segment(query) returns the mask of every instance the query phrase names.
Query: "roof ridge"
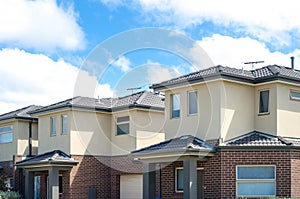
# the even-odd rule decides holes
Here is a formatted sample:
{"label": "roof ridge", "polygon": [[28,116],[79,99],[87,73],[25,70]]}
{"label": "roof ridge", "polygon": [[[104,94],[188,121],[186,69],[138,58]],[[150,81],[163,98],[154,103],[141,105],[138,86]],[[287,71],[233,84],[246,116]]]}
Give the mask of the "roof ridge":
{"label": "roof ridge", "polygon": [[[13,114],[11,113],[16,112],[27,109],[33,106],[39,107],[38,106],[40,105],[35,105],[33,104],[22,108],[20,108],[16,110],[11,111],[6,113],[1,114],[0,117],[10,114]],[[19,116],[16,114],[14,115],[12,116]],[[41,105],[40,107],[42,107]]]}

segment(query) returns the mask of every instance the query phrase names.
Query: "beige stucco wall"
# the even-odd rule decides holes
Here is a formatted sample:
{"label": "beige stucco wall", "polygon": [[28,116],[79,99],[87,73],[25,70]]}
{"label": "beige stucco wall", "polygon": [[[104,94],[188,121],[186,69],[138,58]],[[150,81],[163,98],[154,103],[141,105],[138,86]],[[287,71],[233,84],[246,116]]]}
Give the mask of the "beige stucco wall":
{"label": "beige stucco wall", "polygon": [[300,101],[292,100],[290,98],[290,91],[292,90],[299,91],[300,93],[300,88],[299,86],[295,86],[284,84],[279,83],[278,85],[277,83],[277,90],[278,94],[277,99],[277,107],[278,105],[277,114],[277,134],[281,136],[294,137],[300,137]]}
{"label": "beige stucco wall", "polygon": [[73,111],[71,117],[72,117],[71,121],[70,144],[70,153],[73,155],[111,155],[110,143],[111,121],[111,115],[108,113],[97,113],[89,111]]}
{"label": "beige stucco wall", "polygon": [[13,155],[16,154],[17,150],[17,138],[16,133],[18,128],[17,127],[17,121],[13,121],[15,122],[10,122],[2,123],[1,122],[0,127],[9,126],[13,126],[13,142],[9,143],[0,144],[0,161],[9,161],[13,159]]}
{"label": "beige stucco wall", "polygon": [[[18,136],[17,145],[17,155],[24,156],[25,156],[29,154],[28,142],[29,134],[29,122],[27,121],[18,121],[17,124],[17,130],[16,135]],[[38,132],[37,130],[38,126],[36,122],[34,123],[32,123],[32,155],[36,155],[37,154],[38,146]]]}
{"label": "beige stucco wall", "polygon": [[[165,137],[163,132],[164,120],[164,116],[163,112],[155,111],[131,110],[130,111],[126,110],[127,111],[114,112],[111,119],[112,120],[111,125],[112,132],[111,133],[111,137],[112,155],[122,155],[127,154],[136,149],[144,147],[163,141]],[[125,135],[116,135],[116,117],[130,116],[130,133]]]}
{"label": "beige stucco wall", "polygon": [[[45,115],[43,115],[39,116],[39,123],[38,128],[39,136],[39,143],[38,154],[40,154],[54,150],[58,149],[63,151],[67,153],[70,153],[70,141],[69,143],[70,137],[70,133],[68,133],[64,135],[61,134],[61,117],[64,113],[68,115],[68,122],[70,125],[70,120],[71,116],[70,112],[66,111],[63,112],[55,112]],[[50,117],[56,117],[56,136],[51,136],[50,133]]]}
{"label": "beige stucco wall", "polygon": [[[255,87],[255,105],[254,110],[255,124],[255,130],[258,131],[270,134],[276,135],[277,131],[277,97],[278,93],[280,95],[277,91],[277,84],[275,83],[267,83],[269,84],[260,85]],[[260,115],[259,112],[259,92],[263,90],[269,90],[269,113]]]}

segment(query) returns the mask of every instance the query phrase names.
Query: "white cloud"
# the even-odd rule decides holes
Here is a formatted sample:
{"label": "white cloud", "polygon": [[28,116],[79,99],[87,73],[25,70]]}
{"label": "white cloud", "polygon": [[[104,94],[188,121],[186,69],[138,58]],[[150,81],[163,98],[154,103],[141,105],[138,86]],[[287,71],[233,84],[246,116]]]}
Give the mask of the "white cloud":
{"label": "white cloud", "polygon": [[167,67],[155,62],[148,61],[147,66],[147,79],[152,83],[158,83],[180,76],[179,69],[178,67]]}
{"label": "white cloud", "polygon": [[11,0],[7,1],[0,1],[0,11],[1,15],[0,22],[0,43],[12,47],[33,49],[44,52],[52,52],[58,49],[73,51],[74,50],[83,49],[85,44],[84,34],[77,22],[77,17],[71,5],[66,8],[58,5],[55,0],[43,1],[12,0]]}
{"label": "white cloud", "polygon": [[[295,0],[277,1],[268,1],[254,0],[250,1],[232,0],[221,1],[219,0],[211,0],[207,1],[203,0],[188,0],[184,1],[180,0],[138,0],[134,1],[131,1],[134,6],[129,3],[130,7],[140,10],[143,16],[147,16],[147,20],[151,19],[161,25],[173,25],[176,27],[185,28],[201,24],[205,21],[209,21],[227,28],[234,29],[239,32],[249,33],[265,41],[270,42],[276,41],[276,45],[288,45],[291,41],[291,37],[288,31],[293,31],[300,32],[300,13]],[[107,0],[105,3],[108,5],[110,4]],[[117,5],[125,5],[120,3]]]}
{"label": "white cloud", "polygon": [[130,67],[131,64],[130,60],[124,56],[120,56],[113,64],[114,66],[119,67],[123,72],[127,72],[132,69]]}
{"label": "white cloud", "polygon": [[[46,105],[70,98],[76,94],[74,89],[78,80],[79,70],[78,68],[62,60],[55,61],[45,55],[39,54],[33,54],[17,49],[4,49],[0,51],[0,93],[1,91],[0,100],[0,114],[8,111],[17,109],[31,104],[42,105]],[[92,83],[93,92],[87,96],[92,97],[107,97],[112,95],[113,91],[111,91],[110,86],[105,84],[103,85],[98,85],[96,78],[86,75],[85,80]],[[82,71],[79,72],[88,74]]]}
{"label": "white cloud", "polygon": [[259,64],[255,67],[260,67],[262,66],[276,64],[290,67],[290,57],[295,55],[295,67],[300,68],[297,64],[297,60],[300,60],[300,53],[299,49],[289,54],[284,54],[278,51],[272,52],[263,44],[259,42],[248,37],[240,38],[234,38],[227,36],[223,36],[215,33],[212,37],[207,37],[202,39],[199,44],[208,54],[216,66],[217,65],[222,65],[231,67],[251,69],[252,65],[244,65],[244,62],[257,61],[264,61],[264,64]]}

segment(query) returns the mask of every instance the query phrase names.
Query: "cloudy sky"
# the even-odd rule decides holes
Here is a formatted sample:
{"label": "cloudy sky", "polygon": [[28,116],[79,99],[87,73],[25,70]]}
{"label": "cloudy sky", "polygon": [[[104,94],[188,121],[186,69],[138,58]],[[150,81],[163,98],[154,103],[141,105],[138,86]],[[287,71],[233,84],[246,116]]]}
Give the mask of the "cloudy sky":
{"label": "cloudy sky", "polygon": [[[196,70],[194,66],[178,55],[163,50],[146,48],[123,53],[110,59],[107,67],[98,75],[87,70],[84,66],[92,63],[90,58],[98,47],[127,31],[149,27],[165,29],[179,33],[191,39],[205,51],[215,65],[221,65],[252,70],[252,66],[243,64],[250,61],[265,61],[254,67],[260,67],[271,64],[290,66],[290,57],[294,55],[296,68],[300,70],[300,13],[295,1],[269,1],[211,0],[207,1],[199,0],[88,0],[42,0],[38,1],[20,0],[0,0],[0,114],[33,104],[40,105],[48,105],[74,96],[79,94],[94,97],[107,97],[126,94],[128,88],[139,87],[144,89],[152,83],[161,81]],[[86,83],[80,91],[74,92],[79,75]],[[98,53],[97,56],[104,57],[106,53]],[[131,44],[129,40],[120,44]],[[93,92],[84,92],[89,88]]]}

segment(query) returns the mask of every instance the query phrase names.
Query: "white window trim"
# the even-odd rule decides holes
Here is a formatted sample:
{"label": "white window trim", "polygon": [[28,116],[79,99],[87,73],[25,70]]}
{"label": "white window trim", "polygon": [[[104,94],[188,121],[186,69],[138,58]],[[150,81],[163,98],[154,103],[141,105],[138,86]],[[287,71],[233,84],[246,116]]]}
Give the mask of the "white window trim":
{"label": "white window trim", "polygon": [[[177,170],[183,170],[183,167],[176,167],[175,170],[175,192],[178,193],[183,193],[183,190],[178,190],[177,187],[177,177],[178,179],[177,174]],[[204,170],[204,168],[202,167],[197,167],[197,171],[200,170]]]}
{"label": "white window trim", "polygon": [[0,135],[9,134],[13,135],[12,136],[12,140],[8,142],[2,142],[4,143],[0,142],[0,144],[3,144],[12,143],[14,139],[13,126],[14,125],[7,125],[5,126],[1,126],[0,128],[11,127],[11,130],[10,131],[0,132]]}
{"label": "white window trim", "polygon": [[[269,88],[265,88],[267,89],[258,90],[258,116],[269,115],[270,113],[270,99],[271,95],[270,97],[271,92]],[[269,99],[268,104],[268,111],[266,112],[260,112],[259,108],[260,110],[260,96],[261,92],[262,92],[264,91],[269,91],[269,97],[268,101]]]}
{"label": "white window trim", "polygon": [[[170,119],[178,119],[180,118],[182,113],[181,112],[181,98],[180,93],[174,93],[170,95]],[[178,95],[179,99],[179,117],[173,117],[173,96],[175,96]]]}
{"label": "white window trim", "polygon": [[[129,135],[130,133],[130,117],[131,116],[127,115],[125,116],[116,116],[115,119],[116,123],[114,124],[116,124],[115,127],[115,136]],[[129,132],[125,134],[119,134],[117,133],[118,125],[122,125],[120,124],[128,124],[129,126]],[[129,118],[129,120],[128,121],[118,122],[117,119],[121,117],[127,117],[128,116]]]}
{"label": "white window trim", "polygon": [[[257,164],[259,165],[236,165],[236,197],[239,198],[244,198],[244,197],[248,198],[255,197],[253,198],[262,197],[275,197],[276,195],[276,190],[277,186],[276,181],[276,165],[271,164],[269,165],[261,165]],[[275,186],[275,195],[265,195],[259,196],[255,195],[251,196],[243,196],[238,195],[238,191],[237,186],[238,186],[238,182],[274,182]],[[274,167],[274,174],[275,178],[273,179],[238,179],[238,167]]]}
{"label": "white window trim", "polygon": [[300,98],[294,97],[290,94],[293,93],[291,92],[298,93],[300,94],[300,91],[299,90],[295,90],[291,89],[289,94],[290,98],[290,100],[296,101],[300,101]]}
{"label": "white window trim", "polygon": [[[69,130],[69,126],[68,115],[67,114],[63,114],[62,116],[61,114],[61,135],[67,135]],[[66,122],[67,127],[65,128],[67,128],[66,132],[64,132],[63,125],[63,118],[66,117],[67,119],[67,124]]]}
{"label": "white window trim", "polygon": [[[50,119],[50,134],[51,138],[52,136],[56,136],[57,134],[57,120],[56,116],[51,116]],[[54,127],[56,128],[52,128],[53,126],[53,117],[55,121],[55,126]]]}
{"label": "white window trim", "polygon": [[[199,111],[199,107],[198,94],[198,90],[191,90],[187,92],[187,115],[190,116],[194,116],[198,115]],[[197,94],[197,112],[192,114],[189,113],[189,93],[191,93],[192,92],[196,92]]]}

